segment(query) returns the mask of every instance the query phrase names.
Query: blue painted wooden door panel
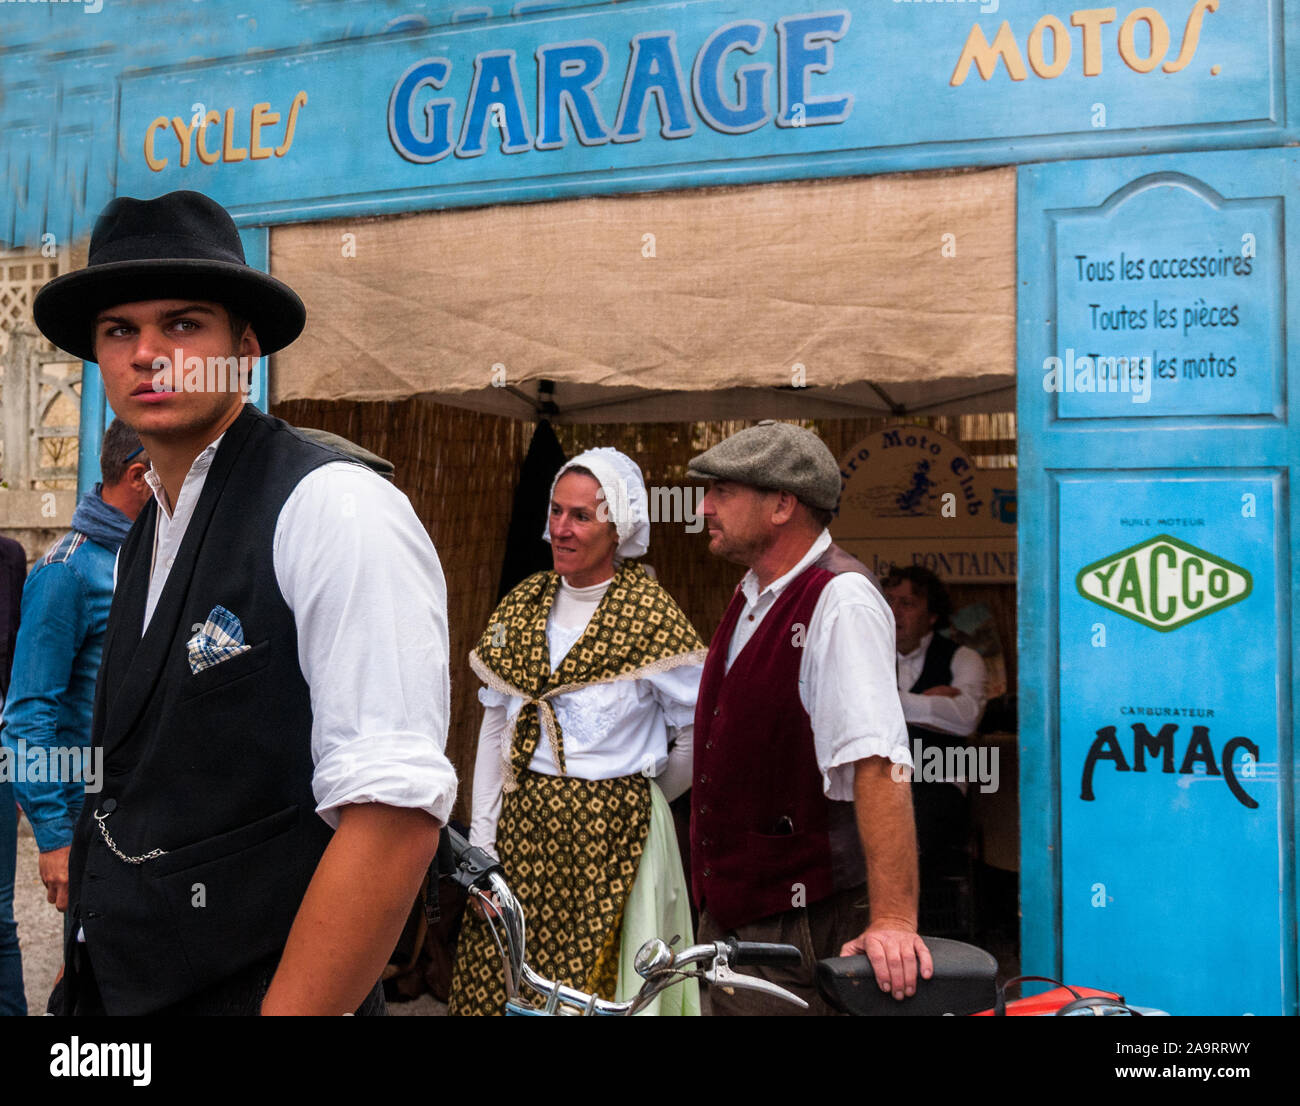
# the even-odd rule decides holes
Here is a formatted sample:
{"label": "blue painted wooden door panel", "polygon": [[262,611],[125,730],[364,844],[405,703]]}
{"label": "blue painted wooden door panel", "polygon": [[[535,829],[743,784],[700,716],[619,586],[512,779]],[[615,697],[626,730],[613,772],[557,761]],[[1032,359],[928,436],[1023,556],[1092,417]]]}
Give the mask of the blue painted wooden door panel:
{"label": "blue painted wooden door panel", "polygon": [[1182,1014],[1296,1014],[1294,664],[1297,526],[1289,495],[1300,464],[1300,440],[1288,404],[1300,386],[1300,353],[1295,332],[1300,195],[1295,150],[1269,149],[1026,166],[1019,173],[1018,403],[1020,444],[1020,615],[1023,970],[1120,990],[1131,1000]]}

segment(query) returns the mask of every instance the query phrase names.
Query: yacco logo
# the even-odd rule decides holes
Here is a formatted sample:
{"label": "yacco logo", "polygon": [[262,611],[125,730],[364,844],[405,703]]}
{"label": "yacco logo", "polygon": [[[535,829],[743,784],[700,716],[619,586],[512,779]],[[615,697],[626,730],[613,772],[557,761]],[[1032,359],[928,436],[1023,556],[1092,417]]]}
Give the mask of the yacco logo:
{"label": "yacco logo", "polygon": [[1075,579],[1078,590],[1083,597],[1161,632],[1168,632],[1247,597],[1253,588],[1252,576],[1245,569],[1171,536],[1161,534],[1082,568]]}

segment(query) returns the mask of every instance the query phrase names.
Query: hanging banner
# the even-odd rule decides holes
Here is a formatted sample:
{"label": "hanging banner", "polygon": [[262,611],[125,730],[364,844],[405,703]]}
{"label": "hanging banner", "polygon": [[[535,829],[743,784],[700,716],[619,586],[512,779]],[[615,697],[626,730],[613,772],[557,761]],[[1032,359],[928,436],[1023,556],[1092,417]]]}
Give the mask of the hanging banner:
{"label": "hanging banner", "polygon": [[855,445],[841,457],[842,492],[839,513],[830,528],[836,542],[859,558],[880,577],[887,575],[891,565],[922,565],[945,581],[963,583],[1016,582],[1016,473],[1014,469],[980,470],[958,443],[928,428],[901,425],[878,431]]}

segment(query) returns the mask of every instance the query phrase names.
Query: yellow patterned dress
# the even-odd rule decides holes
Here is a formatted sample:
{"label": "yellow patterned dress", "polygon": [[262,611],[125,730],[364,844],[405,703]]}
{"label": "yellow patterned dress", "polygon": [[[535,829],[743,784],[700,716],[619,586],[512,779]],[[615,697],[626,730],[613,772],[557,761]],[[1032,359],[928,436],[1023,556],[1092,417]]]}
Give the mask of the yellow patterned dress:
{"label": "yellow patterned dress", "polygon": [[[469,662],[487,688],[525,700],[514,723],[496,840],[507,879],[526,910],[528,963],[543,976],[613,1000],[619,968],[621,922],[650,828],[652,779],[643,774],[596,780],[574,778],[565,772],[563,735],[551,702],[556,696],[595,684],[629,680],[682,665],[703,663],[705,645],[671,597],[637,563],[620,566],[586,627],[555,670],[551,670],[547,623],[560,582],[555,572],[540,573],[523,582],[501,601]],[[506,1000],[500,957],[484,922],[468,911],[460,938],[450,1004],[451,1014],[501,1014]],[[547,740],[561,775],[531,771],[529,765],[541,739]]]}

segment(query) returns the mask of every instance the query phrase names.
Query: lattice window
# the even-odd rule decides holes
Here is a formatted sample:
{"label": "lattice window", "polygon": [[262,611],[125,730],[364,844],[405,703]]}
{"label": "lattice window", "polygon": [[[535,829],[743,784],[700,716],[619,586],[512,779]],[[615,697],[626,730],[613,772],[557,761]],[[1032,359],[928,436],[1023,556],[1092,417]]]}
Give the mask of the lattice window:
{"label": "lattice window", "polygon": [[[60,251],[56,257],[47,257],[38,252],[0,251],[0,327],[7,330],[22,329],[33,330],[31,303],[37,291],[49,280],[67,269],[66,251]],[[42,337],[41,349],[52,348]]]}
{"label": "lattice window", "polygon": [[34,487],[39,490],[75,488],[77,475],[82,364],[79,360],[68,363],[62,353],[42,352],[37,355],[38,373],[33,391],[33,420],[35,428],[35,455]]}
{"label": "lattice window", "polygon": [[[9,408],[0,430],[0,468],[6,480],[17,477],[20,484],[40,490],[75,488],[80,407],[81,361],[67,359],[37,332],[30,312],[34,295],[47,281],[69,268],[67,253],[61,250],[53,258],[38,252],[0,251],[0,392]],[[29,337],[22,343],[26,353],[24,366],[15,364],[16,346],[11,336],[17,331]],[[21,383],[9,380],[10,373],[22,372],[26,378]],[[25,412],[12,408],[12,397],[20,397]]]}

